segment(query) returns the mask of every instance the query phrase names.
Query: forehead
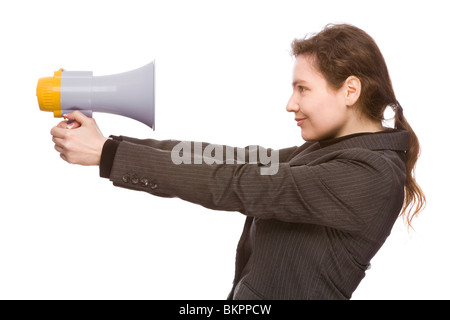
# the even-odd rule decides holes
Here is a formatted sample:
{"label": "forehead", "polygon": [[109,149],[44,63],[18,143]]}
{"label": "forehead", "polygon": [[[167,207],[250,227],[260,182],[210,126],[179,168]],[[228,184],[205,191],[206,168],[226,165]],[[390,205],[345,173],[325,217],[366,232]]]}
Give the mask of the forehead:
{"label": "forehead", "polygon": [[296,82],[304,81],[307,82],[318,81],[320,80],[325,81],[325,79],[321,73],[317,69],[315,66],[313,57],[309,55],[300,55],[296,57],[294,66],[293,75],[293,81]]}

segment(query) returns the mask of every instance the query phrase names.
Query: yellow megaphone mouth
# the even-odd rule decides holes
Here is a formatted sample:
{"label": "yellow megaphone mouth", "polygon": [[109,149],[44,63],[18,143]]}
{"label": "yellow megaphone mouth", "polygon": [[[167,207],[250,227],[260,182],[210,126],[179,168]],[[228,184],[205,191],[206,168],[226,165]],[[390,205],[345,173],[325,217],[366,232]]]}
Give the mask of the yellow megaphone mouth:
{"label": "yellow megaphone mouth", "polygon": [[49,111],[53,112],[55,117],[61,117],[61,98],[60,94],[61,90],[61,73],[64,69],[60,69],[54,72],[54,76],[41,78],[38,81],[36,92],[40,110],[45,111]]}

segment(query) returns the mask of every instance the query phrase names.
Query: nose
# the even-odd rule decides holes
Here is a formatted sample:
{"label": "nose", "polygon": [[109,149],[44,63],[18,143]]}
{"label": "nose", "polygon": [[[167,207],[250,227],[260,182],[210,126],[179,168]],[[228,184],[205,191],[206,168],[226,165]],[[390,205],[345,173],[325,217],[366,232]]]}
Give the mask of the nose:
{"label": "nose", "polygon": [[294,113],[299,111],[300,109],[299,105],[296,101],[295,102],[294,95],[292,95],[287,104],[286,108],[287,112],[294,112]]}

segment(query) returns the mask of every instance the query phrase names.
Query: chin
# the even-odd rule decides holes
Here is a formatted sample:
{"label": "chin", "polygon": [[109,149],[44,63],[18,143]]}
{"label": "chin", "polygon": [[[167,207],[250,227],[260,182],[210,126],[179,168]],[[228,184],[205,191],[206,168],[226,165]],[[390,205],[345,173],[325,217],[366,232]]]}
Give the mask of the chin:
{"label": "chin", "polygon": [[302,138],[304,141],[311,142],[319,141],[324,140],[331,139],[334,137],[331,135],[314,133],[310,132],[306,132],[302,130]]}
{"label": "chin", "polygon": [[304,132],[302,129],[302,138],[304,141],[311,142],[319,140],[317,136],[314,135],[307,132]]}

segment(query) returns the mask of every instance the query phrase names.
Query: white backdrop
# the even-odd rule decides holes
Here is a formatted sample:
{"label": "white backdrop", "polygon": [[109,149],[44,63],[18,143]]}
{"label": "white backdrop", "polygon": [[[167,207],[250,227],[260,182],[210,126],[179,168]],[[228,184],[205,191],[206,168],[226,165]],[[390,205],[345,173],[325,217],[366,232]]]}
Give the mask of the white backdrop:
{"label": "white backdrop", "polygon": [[354,294],[353,299],[450,299],[449,252],[449,212],[447,200],[449,174],[444,149],[448,143],[449,85],[448,5],[446,1],[390,1],[156,1],[5,1],[0,4],[0,63],[1,151],[0,164],[2,181],[0,223],[0,299],[225,299],[233,278],[235,251],[245,217],[238,213],[214,211],[176,199],[162,199],[143,193],[116,188],[106,179],[99,178],[98,168],[70,165],[61,160],[54,149],[49,132],[60,120],[38,109],[35,91],[38,78],[52,75],[57,69],[94,71],[94,75],[119,73],[140,67],[156,58],[156,132],[135,120],[104,114],[94,115],[104,135],[127,135],[132,137],[205,141],[242,147],[252,144],[278,148],[302,144],[300,129],[284,108],[289,97],[293,59],[289,55],[291,40],[320,30],[329,22],[347,22],[364,29],[375,38],[386,59],[397,96],[422,143],[423,154],[418,163],[417,177],[428,198],[428,206],[415,222],[415,232],[408,232],[400,219],[394,227],[390,238],[372,261],[372,267]]}

